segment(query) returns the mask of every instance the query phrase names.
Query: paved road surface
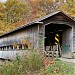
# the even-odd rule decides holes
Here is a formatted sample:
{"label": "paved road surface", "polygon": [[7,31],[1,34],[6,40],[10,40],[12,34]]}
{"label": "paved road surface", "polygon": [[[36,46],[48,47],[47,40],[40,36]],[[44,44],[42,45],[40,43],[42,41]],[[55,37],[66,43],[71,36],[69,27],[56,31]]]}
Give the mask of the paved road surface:
{"label": "paved road surface", "polygon": [[71,59],[63,58],[58,58],[63,61],[75,63],[75,59]]}

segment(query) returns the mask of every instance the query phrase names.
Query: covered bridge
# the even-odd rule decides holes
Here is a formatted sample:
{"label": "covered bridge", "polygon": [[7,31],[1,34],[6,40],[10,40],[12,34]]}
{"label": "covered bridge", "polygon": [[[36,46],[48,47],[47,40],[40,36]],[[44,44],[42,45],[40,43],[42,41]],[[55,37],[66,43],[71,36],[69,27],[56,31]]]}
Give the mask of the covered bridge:
{"label": "covered bridge", "polygon": [[[1,51],[0,55],[1,54],[5,54],[1,52],[9,51],[16,51],[28,49],[37,49],[41,51],[39,52],[49,51],[54,52],[52,51],[57,51],[58,49],[59,56],[63,57],[70,58],[74,57],[75,49],[75,21],[68,16],[62,12],[61,11],[57,11],[57,12],[52,13],[46,16],[35,21],[31,22],[16,29],[10,32],[4,34],[0,36],[0,53]],[[0,56],[1,59],[1,55]]]}

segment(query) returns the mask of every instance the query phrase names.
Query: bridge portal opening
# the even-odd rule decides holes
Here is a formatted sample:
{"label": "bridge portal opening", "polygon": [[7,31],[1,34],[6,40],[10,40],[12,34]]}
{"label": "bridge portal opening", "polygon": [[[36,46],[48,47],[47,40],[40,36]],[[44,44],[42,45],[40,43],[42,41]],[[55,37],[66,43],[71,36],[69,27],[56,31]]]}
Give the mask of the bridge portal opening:
{"label": "bridge portal opening", "polygon": [[[45,26],[45,45],[44,43],[45,47],[45,51],[50,51],[51,54],[54,52],[55,55],[58,49],[58,55],[61,56],[64,54],[66,54],[66,52],[69,52],[72,47],[71,39],[73,38],[70,37],[72,32],[72,27],[69,26],[64,24],[49,24]],[[57,35],[57,36],[56,37],[56,35]]]}

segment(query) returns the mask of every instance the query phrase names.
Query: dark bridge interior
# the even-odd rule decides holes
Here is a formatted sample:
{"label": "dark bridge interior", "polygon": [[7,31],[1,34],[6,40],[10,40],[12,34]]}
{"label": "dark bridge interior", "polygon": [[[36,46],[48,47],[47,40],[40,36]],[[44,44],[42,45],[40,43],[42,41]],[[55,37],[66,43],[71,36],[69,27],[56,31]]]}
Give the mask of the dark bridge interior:
{"label": "dark bridge interior", "polygon": [[50,25],[46,25],[45,28],[45,48],[46,46],[55,45],[55,34],[59,34],[59,41],[61,46],[62,42],[62,35],[63,31],[69,28],[72,28],[70,26],[63,24],[48,24]]}

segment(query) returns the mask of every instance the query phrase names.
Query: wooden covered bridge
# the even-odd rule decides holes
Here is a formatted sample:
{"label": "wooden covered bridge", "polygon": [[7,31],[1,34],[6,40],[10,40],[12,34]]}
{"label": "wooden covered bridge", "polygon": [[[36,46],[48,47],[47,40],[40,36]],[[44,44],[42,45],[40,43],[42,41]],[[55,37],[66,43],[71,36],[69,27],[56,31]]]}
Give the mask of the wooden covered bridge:
{"label": "wooden covered bridge", "polygon": [[[0,58],[4,57],[2,56],[5,55],[5,52],[14,51],[24,50],[29,49],[37,49],[41,51],[42,52],[50,52],[48,53],[52,52],[51,53],[55,51],[58,51],[58,55],[62,57],[70,58],[74,57],[75,49],[75,21],[73,20],[68,16],[62,12],[61,11],[57,11],[57,12],[52,13],[46,16],[35,21],[31,22],[16,29],[10,32],[4,34],[0,36]],[[10,53],[9,53],[10,55],[12,54]]]}

